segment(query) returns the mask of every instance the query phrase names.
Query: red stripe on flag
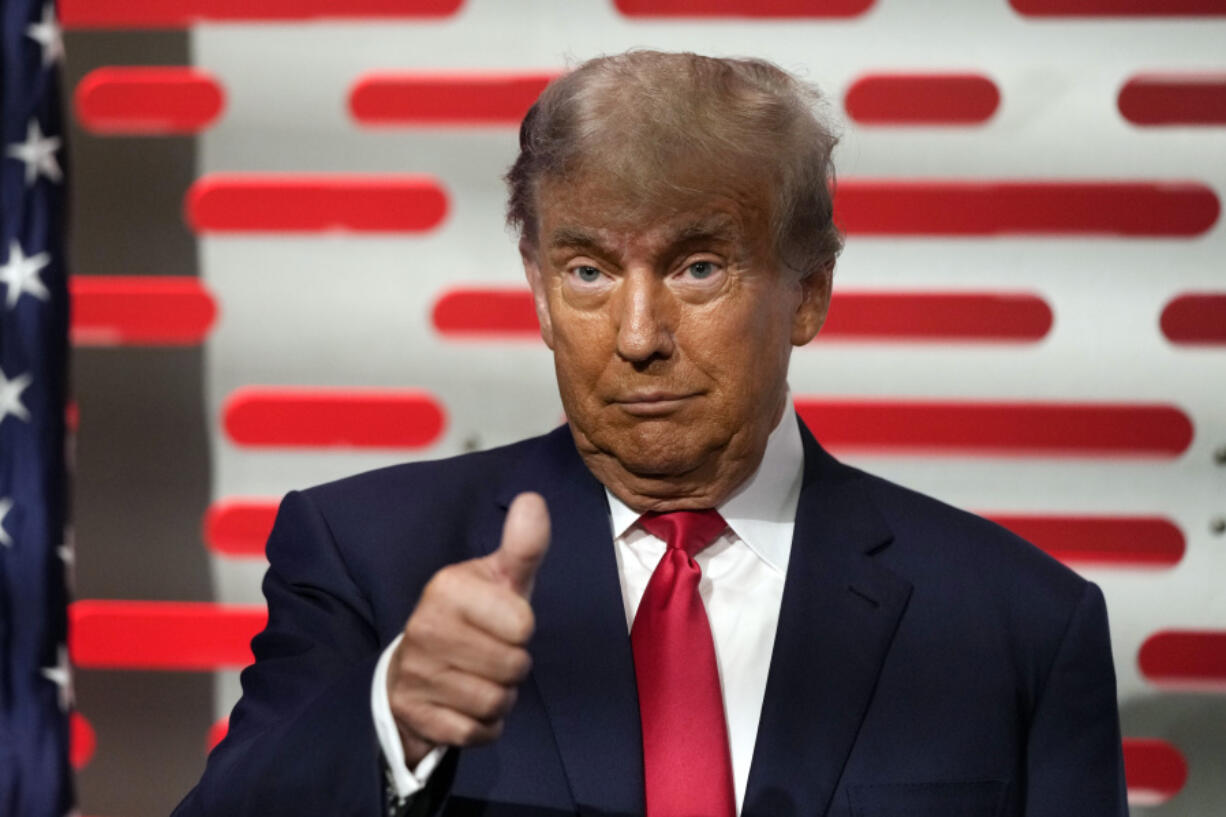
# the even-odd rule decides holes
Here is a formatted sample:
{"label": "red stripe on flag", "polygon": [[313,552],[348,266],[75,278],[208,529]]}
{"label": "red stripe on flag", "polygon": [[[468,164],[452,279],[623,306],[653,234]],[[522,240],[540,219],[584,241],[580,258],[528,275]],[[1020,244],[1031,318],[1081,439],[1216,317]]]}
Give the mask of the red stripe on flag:
{"label": "red stripe on flag", "polygon": [[225,430],[233,443],[250,446],[419,448],[433,444],[442,433],[445,423],[444,409],[433,396],[423,391],[390,389],[347,390],[286,387],[248,387],[237,390],[229,397],[223,409]]}
{"label": "red stripe on flag", "polygon": [[1226,631],[1170,630],[1156,633],[1147,638],[1140,648],[1138,662],[1141,673],[1151,682],[1165,686],[1226,692]]}
{"label": "red stripe on flag", "polygon": [[70,714],[69,725],[69,752],[70,762],[74,770],[79,771],[89,764],[96,752],[96,733],[90,722],[78,712],[74,711]]}
{"label": "red stripe on flag", "polygon": [[1142,75],[1131,78],[1120,91],[1117,102],[1121,114],[1130,121],[1139,125],[1226,125],[1226,74],[1207,74],[1203,75]]}
{"label": "red stripe on flag", "polygon": [[373,17],[396,18],[442,17],[454,14],[462,4],[462,0],[242,0],[238,3],[233,0],[58,0],[59,19],[66,28],[162,28],[185,27],[201,21],[303,20],[317,18],[362,18]]}
{"label": "red stripe on flag", "polygon": [[836,222],[849,233],[869,235],[918,235],[981,236],[1007,234],[1101,234],[1135,236],[1192,236],[1206,232],[1218,218],[1221,203],[1210,188],[1195,182],[1148,183],[1103,181],[1084,182],[940,181],[890,180],[839,180],[836,199]]}
{"label": "red stripe on flag", "polygon": [[217,307],[214,299],[198,278],[186,276],[75,276],[70,279],[71,311],[71,338],[76,345],[189,345],[201,343],[215,322]]}
{"label": "red stripe on flag", "polygon": [[378,73],[360,77],[350,92],[349,106],[354,119],[365,124],[444,125],[518,125],[528,110],[556,73],[468,75],[448,75]]}
{"label": "red stripe on flag", "polygon": [[1175,457],[1187,449],[1194,435],[1191,421],[1180,409],[1165,405],[1062,403],[1029,403],[859,400],[804,398],[795,401],[800,415],[823,443],[835,448],[865,450],[893,454],[1027,456],[1128,456]]}
{"label": "red stripe on flag", "polygon": [[212,75],[198,69],[182,67],[104,67],[92,71],[83,78],[76,88],[74,100],[77,119],[87,130],[105,134],[190,134],[199,132],[212,124],[220,114],[224,105],[224,93],[219,83]]}
{"label": "red stripe on flag", "polygon": [[864,13],[873,5],[874,0],[615,0],[615,6],[624,15],[634,17],[695,17],[834,18],[854,17]]}
{"label": "red stripe on flag", "polygon": [[422,232],[440,225],[448,210],[447,195],[435,179],[421,176],[318,174],[218,174],[202,178],[193,184],[186,198],[186,216],[189,224],[196,232],[250,232],[254,231],[321,232],[336,230],[367,232]]}
{"label": "red stripe on flag", "polygon": [[77,667],[93,669],[170,670],[209,670],[244,667],[253,660],[248,642],[265,626],[267,615],[264,606],[184,602],[85,600],[70,604],[69,648],[72,661]]}
{"label": "red stripe on flag", "polygon": [[228,718],[221,718],[212,724],[207,733],[205,753],[208,754],[224,739],[228,732]]}
{"label": "red stripe on flag", "polygon": [[206,513],[204,523],[204,541],[210,550],[220,555],[246,557],[264,557],[266,541],[272,529],[278,507],[278,501],[272,499],[230,498],[213,503]]}
{"label": "red stripe on flag", "polygon": [[1000,95],[996,85],[987,77],[974,74],[872,74],[861,77],[851,86],[844,100],[845,108],[852,119],[863,124],[899,125],[916,124],[943,125],[958,125],[982,123],[991,117],[999,105]]}
{"label": "red stripe on flag", "polygon": [[1170,341],[1180,344],[1226,344],[1226,293],[1186,293],[1171,300],[1162,311],[1160,322],[1162,332]]}
{"label": "red stripe on flag", "polygon": [[1020,14],[1032,16],[1173,16],[1196,15],[1218,16],[1226,14],[1226,2],[1222,0],[1010,0],[1010,5]]}
{"label": "red stripe on flag", "polygon": [[[1042,298],[1031,294],[904,292],[862,292],[836,290],[830,312],[819,338],[921,341],[1036,341],[1045,337],[1053,324],[1052,310]],[[431,310],[434,329],[444,336],[535,338],[540,334],[530,291],[525,289],[460,287],[442,293]]]}
{"label": "red stripe on flag", "polygon": [[1027,515],[1023,514],[986,514],[989,518],[1036,545],[1055,558],[1070,565],[1082,566],[1169,567],[1179,563],[1185,551],[1185,538],[1181,530],[1168,519],[1156,517]]}
{"label": "red stripe on flag", "polygon": [[1154,806],[1165,802],[1180,792],[1186,782],[1188,771],[1186,760],[1178,749],[1169,742],[1159,739],[1124,738],[1122,742],[1129,803],[1133,805]]}

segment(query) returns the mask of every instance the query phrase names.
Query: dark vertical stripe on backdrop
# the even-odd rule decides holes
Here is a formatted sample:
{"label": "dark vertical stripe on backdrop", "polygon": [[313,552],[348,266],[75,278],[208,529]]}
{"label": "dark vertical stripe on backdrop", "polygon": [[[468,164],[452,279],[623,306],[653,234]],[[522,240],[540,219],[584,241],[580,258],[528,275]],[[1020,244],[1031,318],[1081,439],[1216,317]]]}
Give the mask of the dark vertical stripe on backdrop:
{"label": "dark vertical stripe on backdrop", "polygon": [[[77,597],[87,599],[213,600],[208,557],[200,537],[200,514],[210,501],[210,472],[203,397],[203,353],[199,345],[74,348],[72,355],[72,386],[80,411],[73,513],[77,537]],[[75,169],[71,207],[73,279],[79,282],[97,276],[198,276],[197,245],[181,216],[183,196],[196,174],[196,139],[191,136],[160,137],[92,134],[73,120],[70,140]],[[115,815],[167,815],[204,770],[203,737],[215,719],[213,673],[119,672],[84,668],[75,675],[78,707],[95,729],[98,749],[76,776],[82,814]],[[190,34],[185,30],[83,31],[66,34],[65,96],[69,96],[84,75],[102,66],[191,66]]]}

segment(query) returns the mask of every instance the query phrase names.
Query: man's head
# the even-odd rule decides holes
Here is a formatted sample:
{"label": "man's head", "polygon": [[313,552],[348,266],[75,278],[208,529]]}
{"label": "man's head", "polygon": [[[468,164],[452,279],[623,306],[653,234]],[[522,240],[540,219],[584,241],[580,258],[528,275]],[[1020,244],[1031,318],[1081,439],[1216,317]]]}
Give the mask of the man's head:
{"label": "man's head", "polygon": [[562,398],[579,450],[594,473],[622,499],[639,510],[708,507],[721,502],[757,468],[769,433],[784,411],[789,350],[812,339],[826,316],[832,267],[842,241],[831,219],[832,133],[813,113],[817,93],[769,63],[642,51],[593,60],[552,83],[522,123],[520,156],[511,170],[509,220],[521,233],[521,250],[546,343],[553,349]]}

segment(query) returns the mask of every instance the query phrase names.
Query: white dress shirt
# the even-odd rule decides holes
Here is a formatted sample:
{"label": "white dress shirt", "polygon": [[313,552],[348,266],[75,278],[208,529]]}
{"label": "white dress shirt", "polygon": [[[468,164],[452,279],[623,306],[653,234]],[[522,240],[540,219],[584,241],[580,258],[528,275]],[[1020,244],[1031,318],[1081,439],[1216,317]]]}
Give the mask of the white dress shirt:
{"label": "white dress shirt", "polygon": [[[710,621],[727,720],[736,801],[739,814],[748,779],[779,615],[803,472],[803,450],[798,421],[793,411],[787,410],[771,434],[759,469],[718,510],[730,527],[695,558],[702,572],[699,590]],[[665,543],[636,524],[640,515],[606,490],[628,633],[649,578],[666,550]],[[420,791],[446,750],[437,747],[411,771],[407,767],[386,692],[388,664],[400,637],[387,646],[376,667],[371,688],[372,711],[379,743],[389,770],[389,782],[401,799]]]}

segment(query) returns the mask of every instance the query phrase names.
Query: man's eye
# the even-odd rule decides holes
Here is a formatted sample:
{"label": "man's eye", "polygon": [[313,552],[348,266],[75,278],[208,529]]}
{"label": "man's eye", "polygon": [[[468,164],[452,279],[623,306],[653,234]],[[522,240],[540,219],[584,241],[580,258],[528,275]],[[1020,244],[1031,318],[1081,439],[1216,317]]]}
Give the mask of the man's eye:
{"label": "man's eye", "polygon": [[599,270],[592,266],[585,265],[577,267],[573,270],[575,276],[580,280],[586,283],[594,283],[600,278],[601,274]]}
{"label": "man's eye", "polygon": [[707,261],[699,261],[690,264],[687,269],[692,277],[698,279],[706,279],[716,271],[716,266],[713,262]]}

